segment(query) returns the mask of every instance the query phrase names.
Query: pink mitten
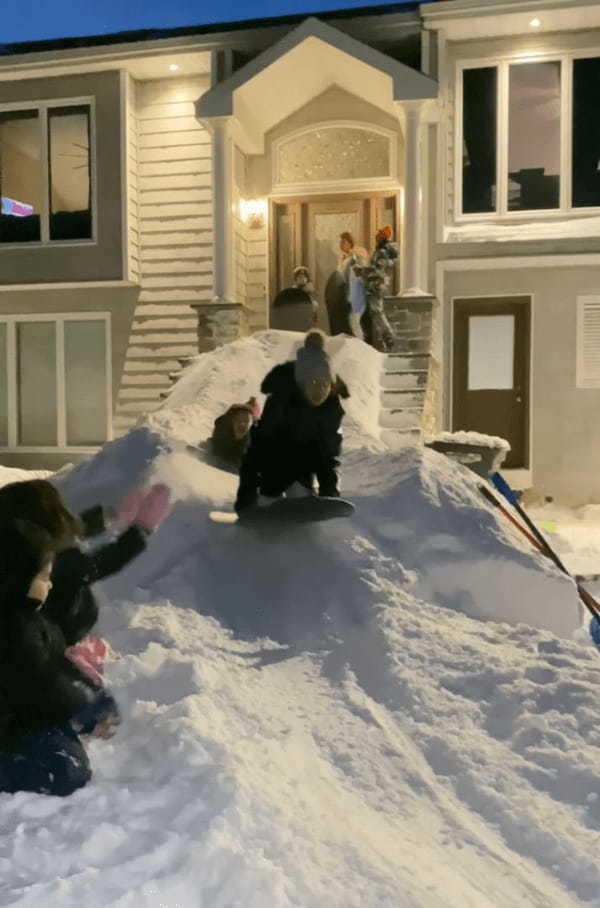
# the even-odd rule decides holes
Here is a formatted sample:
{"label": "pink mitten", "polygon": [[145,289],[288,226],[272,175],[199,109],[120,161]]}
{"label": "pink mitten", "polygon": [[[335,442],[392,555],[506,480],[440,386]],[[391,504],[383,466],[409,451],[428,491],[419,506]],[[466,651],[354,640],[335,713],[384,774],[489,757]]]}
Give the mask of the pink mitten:
{"label": "pink mitten", "polygon": [[138,509],[135,521],[136,524],[149,532],[154,532],[166,517],[171,509],[170,498],[170,491],[168,487],[161,483],[152,486],[146,495]]}
{"label": "pink mitten", "polygon": [[117,529],[125,529],[131,525],[134,521],[141,505],[148,492],[143,487],[132,487],[126,494],[117,507],[114,520],[114,524]]}
{"label": "pink mitten", "polygon": [[84,673],[94,681],[97,685],[103,685],[103,663],[107,653],[107,645],[101,637],[87,636],[74,645],[65,649],[65,655]]}

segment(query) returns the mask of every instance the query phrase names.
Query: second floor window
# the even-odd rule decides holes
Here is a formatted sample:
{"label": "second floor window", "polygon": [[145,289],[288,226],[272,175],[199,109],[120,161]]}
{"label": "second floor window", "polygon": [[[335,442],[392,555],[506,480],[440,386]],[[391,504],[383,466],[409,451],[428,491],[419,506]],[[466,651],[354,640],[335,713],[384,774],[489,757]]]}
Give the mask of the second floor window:
{"label": "second floor window", "polygon": [[20,108],[0,109],[0,244],[92,239],[92,227],[92,128],[90,104],[44,103]]}
{"label": "second floor window", "polygon": [[600,207],[600,73],[600,58],[565,59],[539,60],[464,69],[462,75],[462,153],[460,213],[508,215],[513,212],[548,212]]}

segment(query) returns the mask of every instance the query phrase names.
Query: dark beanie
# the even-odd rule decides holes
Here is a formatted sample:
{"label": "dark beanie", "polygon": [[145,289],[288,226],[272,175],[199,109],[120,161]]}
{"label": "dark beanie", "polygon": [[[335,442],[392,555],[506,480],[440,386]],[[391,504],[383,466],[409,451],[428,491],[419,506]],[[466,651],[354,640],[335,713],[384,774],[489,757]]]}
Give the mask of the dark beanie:
{"label": "dark beanie", "polygon": [[25,596],[32,581],[47,559],[53,555],[56,549],[50,534],[43,528],[26,519],[18,518],[14,520],[0,519],[0,600],[6,608],[6,598],[19,598]]}
{"label": "dark beanie", "polygon": [[330,365],[329,357],[324,349],[325,337],[321,331],[313,330],[307,334],[303,346],[298,351],[294,371],[296,382],[301,386],[314,379],[328,379],[331,383],[333,380]]}

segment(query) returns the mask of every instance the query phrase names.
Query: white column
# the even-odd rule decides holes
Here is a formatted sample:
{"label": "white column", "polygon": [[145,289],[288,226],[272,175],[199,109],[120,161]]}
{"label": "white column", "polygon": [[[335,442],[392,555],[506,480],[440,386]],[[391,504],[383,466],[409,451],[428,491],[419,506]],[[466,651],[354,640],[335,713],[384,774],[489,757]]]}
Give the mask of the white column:
{"label": "white column", "polygon": [[428,295],[422,286],[422,270],[423,254],[422,245],[424,232],[422,228],[423,211],[422,207],[421,136],[422,131],[421,120],[423,102],[412,102],[408,101],[397,105],[398,114],[403,127],[404,139],[404,196],[402,229],[401,296],[415,296]]}
{"label": "white column", "polygon": [[233,219],[232,206],[233,202],[232,183],[233,178],[232,143],[230,128],[230,117],[216,117],[205,122],[212,135],[213,235],[213,302],[233,302],[232,264],[233,260]]}

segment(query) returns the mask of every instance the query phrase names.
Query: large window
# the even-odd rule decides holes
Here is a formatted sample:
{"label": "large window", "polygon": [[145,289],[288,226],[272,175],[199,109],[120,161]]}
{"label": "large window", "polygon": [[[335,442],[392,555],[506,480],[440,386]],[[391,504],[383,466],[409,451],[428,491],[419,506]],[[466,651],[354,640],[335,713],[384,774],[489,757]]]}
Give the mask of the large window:
{"label": "large window", "polygon": [[57,103],[44,102],[18,108],[0,109],[0,243],[44,242],[92,239],[92,103]]}
{"label": "large window", "polygon": [[69,315],[0,316],[0,448],[28,450],[86,448],[98,446],[109,437],[110,403],[109,315],[78,313]]}
{"label": "large window", "polygon": [[600,206],[600,58],[573,59],[565,57],[557,59],[499,63],[492,66],[469,67],[462,70],[461,117],[458,124],[462,147],[462,160],[459,164],[459,186],[458,213],[464,215],[494,215],[509,216],[514,212],[561,212]]}

